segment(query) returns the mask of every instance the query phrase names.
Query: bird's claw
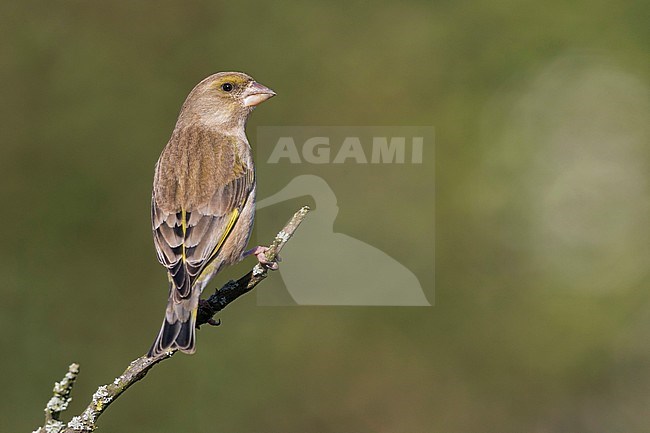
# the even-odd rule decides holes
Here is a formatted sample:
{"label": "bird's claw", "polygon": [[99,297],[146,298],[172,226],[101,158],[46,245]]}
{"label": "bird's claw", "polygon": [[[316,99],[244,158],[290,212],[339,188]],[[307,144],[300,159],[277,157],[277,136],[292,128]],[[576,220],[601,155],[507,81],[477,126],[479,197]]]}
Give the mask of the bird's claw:
{"label": "bird's claw", "polygon": [[219,319],[216,320],[212,318],[210,318],[206,323],[212,326],[217,326],[221,325],[221,320]]}
{"label": "bird's claw", "polygon": [[270,248],[262,246],[258,246],[252,249],[245,252],[244,256],[255,255],[259,263],[265,268],[271,270],[277,270],[279,267],[278,263],[282,259],[278,256],[276,256],[275,260],[271,261],[267,259],[265,254]]}

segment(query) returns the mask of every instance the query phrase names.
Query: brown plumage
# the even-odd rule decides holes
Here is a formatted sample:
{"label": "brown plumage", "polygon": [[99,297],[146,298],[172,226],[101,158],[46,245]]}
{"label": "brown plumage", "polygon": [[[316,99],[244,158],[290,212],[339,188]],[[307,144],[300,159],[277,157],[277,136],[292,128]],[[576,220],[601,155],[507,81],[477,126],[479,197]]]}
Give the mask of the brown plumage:
{"label": "brown plumage", "polygon": [[214,74],[205,79],[192,90],[184,103],[174,130],[156,165],[152,197],[151,213],[154,242],[160,263],[167,268],[170,285],[168,302],[164,321],[158,336],[147,356],[153,356],[176,349],[192,354],[195,349],[195,327],[198,302],[202,290],[214,275],[223,267],[241,260],[252,229],[255,197],[255,172],[250,147],[245,134],[245,125],[249,114],[256,105],[275,95],[273,91],[257,83],[246,74],[234,72]]}

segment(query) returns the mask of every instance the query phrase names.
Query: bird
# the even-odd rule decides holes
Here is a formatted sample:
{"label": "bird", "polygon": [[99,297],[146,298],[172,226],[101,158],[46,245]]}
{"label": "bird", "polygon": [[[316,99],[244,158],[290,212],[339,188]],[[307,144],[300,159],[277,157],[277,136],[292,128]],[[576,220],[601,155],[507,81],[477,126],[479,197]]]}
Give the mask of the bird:
{"label": "bird", "polygon": [[252,230],[255,210],[256,180],[251,148],[245,130],[248,117],[256,106],[277,94],[243,72],[219,72],[204,79],[193,88],[182,105],[175,127],[155,166],[151,205],[151,219],[154,243],[158,260],[166,269],[169,282],[169,294],[163,322],[157,337],[146,356],[151,357],[177,350],[190,354],[195,352],[197,309],[201,292],[214,276],[224,267],[238,262],[249,255],[255,255],[259,261],[269,269],[277,269],[277,263],[268,261],[264,255],[268,248],[260,246],[245,251]]}

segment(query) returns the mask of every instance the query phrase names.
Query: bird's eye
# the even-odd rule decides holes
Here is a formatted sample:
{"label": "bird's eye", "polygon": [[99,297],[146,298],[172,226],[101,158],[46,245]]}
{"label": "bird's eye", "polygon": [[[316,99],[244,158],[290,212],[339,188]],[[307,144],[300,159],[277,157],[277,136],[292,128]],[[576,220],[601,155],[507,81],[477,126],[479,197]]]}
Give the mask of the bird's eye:
{"label": "bird's eye", "polygon": [[232,84],[227,82],[227,83],[222,84],[221,88],[222,88],[223,91],[228,92],[229,92],[233,90],[233,86]]}

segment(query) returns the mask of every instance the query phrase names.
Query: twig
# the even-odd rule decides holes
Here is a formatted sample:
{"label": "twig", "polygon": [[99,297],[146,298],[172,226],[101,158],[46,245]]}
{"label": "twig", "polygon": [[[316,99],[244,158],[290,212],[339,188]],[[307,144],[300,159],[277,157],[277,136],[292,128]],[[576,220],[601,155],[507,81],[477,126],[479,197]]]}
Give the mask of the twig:
{"label": "twig", "polygon": [[[200,303],[197,318],[197,326],[207,323],[211,323],[213,316],[231,302],[251,290],[258,284],[267,277],[267,269],[258,263],[250,272],[236,281],[230,281],[208,298]],[[281,231],[276,236],[265,255],[268,261],[273,262],[289,239],[292,237],[295,231],[304,219],[310,209],[307,205],[298,210]]]}
{"label": "twig", "polygon": [[45,421],[44,426],[36,430],[35,433],[60,431],[66,426],[59,418],[61,412],[67,408],[71,400],[70,396],[74,382],[79,372],[79,365],[73,362],[69,367],[67,372],[60,382],[55,382],[53,389],[53,396],[46,405],[45,412]]}
{"label": "twig", "polygon": [[[144,378],[151,368],[160,362],[172,357],[176,352],[170,351],[153,358],[142,356],[132,361],[125,371],[110,384],[100,386],[93,395],[91,402],[80,416],[75,416],[67,425],[59,419],[60,413],[66,409],[71,399],[70,395],[75,380],[79,372],[79,364],[71,364],[68,371],[62,381],[54,384],[54,396],[49,401],[45,410],[45,424],[32,433],[66,433],[93,432],[97,427],[96,422],[100,415],[123,393],[136,382]],[[250,272],[236,281],[230,281],[205,300],[201,300],[197,317],[197,326],[207,323],[214,323],[213,316],[237,298],[250,291],[258,284],[267,277],[267,269],[257,264]],[[265,255],[270,262],[274,261],[281,250],[294,233],[309,211],[309,207],[305,206],[297,211],[285,226],[276,236]]]}

